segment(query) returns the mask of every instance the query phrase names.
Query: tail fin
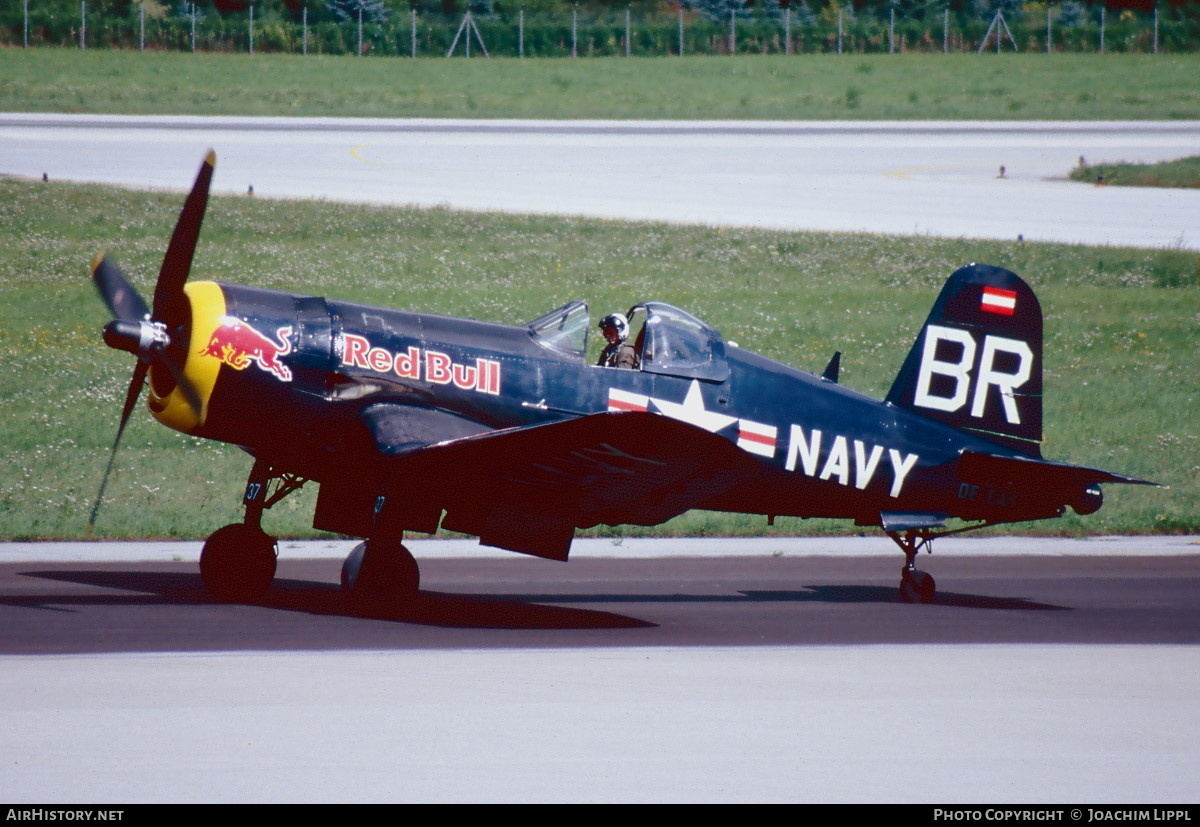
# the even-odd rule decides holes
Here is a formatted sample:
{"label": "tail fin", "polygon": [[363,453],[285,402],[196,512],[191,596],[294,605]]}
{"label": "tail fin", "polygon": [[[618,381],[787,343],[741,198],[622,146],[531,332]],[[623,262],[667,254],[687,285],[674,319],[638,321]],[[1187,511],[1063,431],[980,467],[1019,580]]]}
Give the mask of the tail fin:
{"label": "tail fin", "polygon": [[956,271],[947,281],[887,396],[888,402],[1018,450],[1029,456],[1039,457],[1042,434],[1042,353],[1043,327],[1041,309],[1034,292],[1020,277],[1002,268],[973,263]]}

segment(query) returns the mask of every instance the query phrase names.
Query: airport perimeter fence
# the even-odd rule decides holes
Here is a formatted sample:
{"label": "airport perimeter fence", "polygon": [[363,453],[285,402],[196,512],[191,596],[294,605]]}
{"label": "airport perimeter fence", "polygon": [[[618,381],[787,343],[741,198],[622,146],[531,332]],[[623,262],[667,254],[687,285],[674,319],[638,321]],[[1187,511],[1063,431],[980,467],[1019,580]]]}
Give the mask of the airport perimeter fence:
{"label": "airport perimeter fence", "polygon": [[382,23],[351,19],[344,22],[294,20],[274,12],[255,20],[253,6],[236,16],[174,14],[164,17],[147,17],[140,6],[127,17],[87,16],[87,0],[80,0],[78,15],[38,7],[38,0],[21,0],[0,10],[0,45],[179,51],[273,53],[421,57],[452,56],[567,57],[830,53],[877,54],[916,52],[1126,53],[1191,52],[1200,47],[1200,15],[1123,12],[1109,15],[1101,11],[1063,26],[1048,4],[1045,18],[1012,20],[972,18],[933,7],[916,17],[855,15],[849,5],[835,16],[802,20],[785,9],[770,13],[741,10],[718,22],[691,11],[638,17],[626,11],[528,15],[396,15]]}

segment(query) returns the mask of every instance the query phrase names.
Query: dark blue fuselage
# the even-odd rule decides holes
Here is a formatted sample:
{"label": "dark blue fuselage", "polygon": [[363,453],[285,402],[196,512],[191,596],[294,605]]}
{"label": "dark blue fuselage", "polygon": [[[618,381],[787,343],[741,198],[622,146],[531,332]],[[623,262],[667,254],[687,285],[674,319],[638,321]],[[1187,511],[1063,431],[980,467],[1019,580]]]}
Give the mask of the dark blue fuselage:
{"label": "dark blue fuselage", "polygon": [[[288,383],[263,370],[223,371],[207,418],[196,434],[241,445],[275,465],[319,481],[354,481],[382,492],[388,487],[386,455],[429,444],[501,429],[542,424],[605,411],[645,410],[683,421],[732,441],[757,460],[762,476],[704,502],[706,508],[772,515],[843,517],[878,526],[883,512],[939,512],[974,519],[1002,519],[1024,509],[1012,496],[962,498],[957,461],[962,450],[1013,453],[991,442],[723,342],[715,329],[703,327],[703,352],[659,335],[660,348],[684,351],[686,358],[658,358],[644,341],[642,370],[607,368],[586,364],[584,352],[553,346],[533,329],[338,302],[223,284],[228,312],[260,330],[295,328],[293,351],[283,359],[295,377]],[[412,445],[382,445],[366,411],[374,406],[417,423],[404,432]],[[651,304],[662,319],[674,308]]]}

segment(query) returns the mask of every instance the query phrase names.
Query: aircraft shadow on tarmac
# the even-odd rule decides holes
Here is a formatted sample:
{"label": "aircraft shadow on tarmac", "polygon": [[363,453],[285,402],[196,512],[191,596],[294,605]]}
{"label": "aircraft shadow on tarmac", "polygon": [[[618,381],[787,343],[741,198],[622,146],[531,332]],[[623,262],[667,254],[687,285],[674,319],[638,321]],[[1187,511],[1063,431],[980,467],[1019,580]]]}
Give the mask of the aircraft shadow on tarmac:
{"label": "aircraft shadow on tarmac", "polygon": [[[312,581],[276,578],[270,590],[260,600],[239,604],[308,614],[351,617],[455,628],[530,629],[610,629],[652,627],[658,624],[610,612],[548,605],[500,596],[444,594],[423,589],[411,605],[390,614],[363,613],[338,586]],[[77,595],[61,594],[0,597],[0,603],[37,609],[60,610],[71,605],[84,606],[157,604],[164,605],[215,605],[219,603],[206,590],[198,574],[166,572],[110,571],[58,571],[22,571],[23,576],[136,592],[122,596],[99,594]]]}
{"label": "aircraft shadow on tarmac", "polygon": [[[554,594],[540,593],[481,595],[451,594],[423,590],[413,604],[388,615],[359,612],[339,587],[323,582],[277,578],[271,590],[261,599],[245,605],[311,614],[363,618],[453,628],[536,629],[605,629],[654,627],[659,624],[613,612],[550,604],[631,604],[784,602],[801,603],[900,603],[896,588],[881,586],[841,585],[812,585],[799,590],[740,591],[735,594]],[[120,590],[139,594],[31,595],[15,598],[0,597],[1,604],[51,610],[72,606],[125,605],[150,604],[215,605],[197,573],[120,571],[23,571],[24,576]],[[1065,607],[1023,599],[940,592],[933,606],[1016,611],[1069,610]]]}
{"label": "aircraft shadow on tarmac", "polygon": [[[779,590],[763,591],[741,590],[734,594],[715,595],[697,594],[632,594],[506,594],[505,599],[533,602],[568,603],[732,603],[765,602],[828,603],[903,603],[895,587],[851,585],[809,585],[800,590]],[[992,597],[939,591],[932,605],[966,608],[1004,610],[1039,610],[1066,611],[1072,607],[1042,603],[1023,598]]]}

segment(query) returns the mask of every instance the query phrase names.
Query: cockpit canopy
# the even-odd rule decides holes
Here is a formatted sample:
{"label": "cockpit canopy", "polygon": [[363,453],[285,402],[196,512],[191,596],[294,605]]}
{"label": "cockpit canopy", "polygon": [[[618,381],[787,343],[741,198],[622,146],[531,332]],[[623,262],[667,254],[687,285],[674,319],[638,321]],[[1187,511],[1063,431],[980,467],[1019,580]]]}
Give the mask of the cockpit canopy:
{"label": "cockpit canopy", "polygon": [[673,306],[659,302],[647,302],[631,308],[629,315],[634,344],[641,357],[641,369],[647,372],[722,382],[729,374],[723,339],[718,331],[695,317]]}
{"label": "cockpit canopy", "polygon": [[[646,302],[635,306],[627,313],[630,324],[630,340],[640,356],[642,371],[712,381],[723,381],[729,374],[724,343],[719,331],[684,311],[662,302]],[[581,360],[586,357],[590,320],[587,303],[577,300],[529,322],[530,332],[536,342],[544,347]]]}
{"label": "cockpit canopy", "polygon": [[530,322],[528,326],[535,341],[542,346],[579,359],[585,359],[590,318],[587,302],[575,301],[548,313]]}

